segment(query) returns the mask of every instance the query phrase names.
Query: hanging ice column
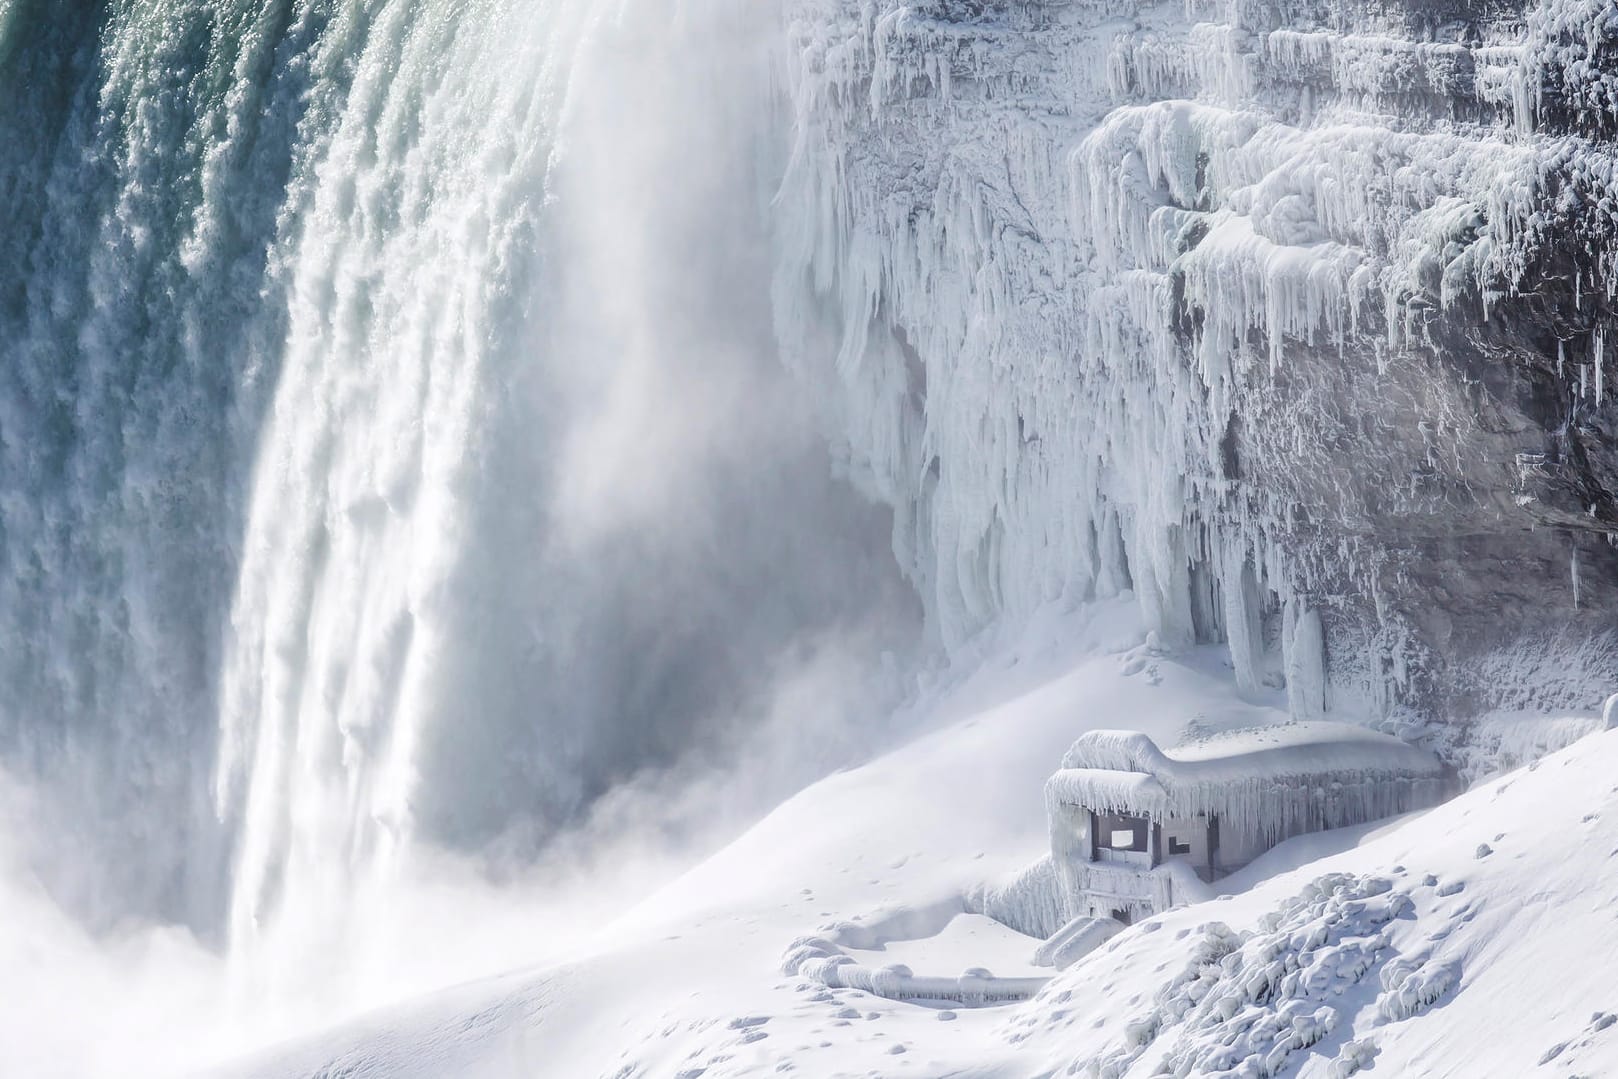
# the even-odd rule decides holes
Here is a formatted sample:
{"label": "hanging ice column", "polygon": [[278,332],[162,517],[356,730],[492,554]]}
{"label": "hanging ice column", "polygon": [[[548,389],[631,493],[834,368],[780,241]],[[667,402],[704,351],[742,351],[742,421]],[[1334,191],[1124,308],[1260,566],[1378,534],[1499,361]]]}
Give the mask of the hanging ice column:
{"label": "hanging ice column", "polygon": [[1321,717],[1326,709],[1325,654],[1324,630],[1319,612],[1294,601],[1286,606],[1283,644],[1289,709],[1296,718],[1307,720]]}
{"label": "hanging ice column", "polygon": [[[1520,292],[1575,287],[1577,274],[1556,264],[1556,228],[1589,234],[1609,298],[1613,276],[1599,221],[1561,223],[1544,202],[1569,169],[1579,189],[1610,191],[1612,148],[1522,122],[1523,93],[1571,57],[1587,7],[1564,3],[1526,38],[1520,21],[1481,22],[1452,43],[1416,44],[1397,10],[1341,14],[1319,23],[1264,3],[1146,12],[1127,30],[1085,5],[1027,5],[962,17],[949,5],[797,0],[783,78],[794,108],[795,152],[777,205],[782,241],[776,288],[780,339],[816,395],[852,472],[899,510],[895,544],[948,643],[1055,599],[1075,600],[1132,587],[1148,623],[1166,640],[1225,639],[1245,688],[1287,680],[1294,710],[1377,714],[1395,704],[1479,694],[1468,656],[1518,646],[1518,636],[1560,623],[1567,575],[1511,597],[1526,617],[1505,627],[1479,599],[1513,574],[1533,508],[1512,496],[1504,461],[1563,429],[1562,418],[1537,415],[1542,378],[1534,318],[1509,319]],[[1483,377],[1503,369],[1523,372],[1511,386]],[[1445,536],[1468,536],[1466,553],[1445,547]]]}

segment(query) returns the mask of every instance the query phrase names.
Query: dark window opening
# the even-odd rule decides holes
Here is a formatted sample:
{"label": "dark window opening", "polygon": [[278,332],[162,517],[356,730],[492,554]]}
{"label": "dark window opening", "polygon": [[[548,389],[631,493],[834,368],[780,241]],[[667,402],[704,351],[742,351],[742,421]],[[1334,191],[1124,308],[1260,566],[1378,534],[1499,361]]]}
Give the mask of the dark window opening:
{"label": "dark window opening", "polygon": [[1170,836],[1168,842],[1168,851],[1170,855],[1185,855],[1191,853],[1191,846],[1189,842],[1182,842],[1178,837]]}
{"label": "dark window opening", "polygon": [[1126,926],[1130,925],[1132,921],[1131,917],[1128,911],[1120,909],[1115,909],[1110,913],[1113,919]]}
{"label": "dark window opening", "polygon": [[1144,818],[1112,814],[1097,814],[1097,843],[1100,848],[1117,851],[1148,852],[1148,822]]}

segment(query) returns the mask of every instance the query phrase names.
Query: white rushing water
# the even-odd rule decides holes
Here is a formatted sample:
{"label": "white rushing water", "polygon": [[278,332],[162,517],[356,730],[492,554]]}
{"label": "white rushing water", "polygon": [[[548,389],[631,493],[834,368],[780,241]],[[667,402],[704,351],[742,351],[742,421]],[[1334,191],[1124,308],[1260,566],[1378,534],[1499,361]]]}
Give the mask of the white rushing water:
{"label": "white rushing water", "polygon": [[[27,62],[8,77],[37,104],[48,130],[32,132],[20,114],[8,173],[26,230],[8,237],[6,381],[0,394],[6,687],[0,720],[11,769],[84,841],[85,852],[42,841],[31,856],[54,892],[92,923],[146,916],[185,921],[228,952],[249,994],[296,995],[315,975],[345,1002],[343,977],[387,981],[391,905],[417,851],[480,853],[489,872],[523,866],[626,779],[764,752],[771,761],[726,811],[745,812],[836,764],[867,685],[884,681],[882,652],[914,641],[917,616],[888,553],[885,515],[838,479],[774,352],[764,214],[780,161],[765,35],[771,12],[756,5],[516,0],[321,3],[243,2],[131,4],[54,28],[15,4],[0,15],[0,45]],[[788,723],[779,701],[835,669],[838,688]],[[770,725],[824,730],[793,751],[741,747]]]}

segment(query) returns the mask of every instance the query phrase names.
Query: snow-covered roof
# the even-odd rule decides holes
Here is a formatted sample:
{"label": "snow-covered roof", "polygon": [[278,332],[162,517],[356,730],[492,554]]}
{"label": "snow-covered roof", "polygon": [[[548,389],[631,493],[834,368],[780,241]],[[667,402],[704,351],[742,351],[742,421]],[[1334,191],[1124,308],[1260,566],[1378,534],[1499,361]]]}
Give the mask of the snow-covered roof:
{"label": "snow-covered roof", "polygon": [[1092,800],[1074,803],[1100,809],[1159,806],[1167,801],[1167,791],[1153,775],[1143,773],[1102,769],[1065,769],[1056,775],[1064,778],[1064,788],[1083,792]]}
{"label": "snow-covered roof", "polygon": [[1434,756],[1394,737],[1347,723],[1310,720],[1219,733],[1163,750],[1143,732],[1120,730],[1098,730],[1085,733],[1069,749],[1062,762],[1063,769],[1092,769],[1148,773],[1170,779],[1176,775],[1200,778],[1246,778],[1257,775],[1295,775],[1349,770],[1394,771],[1410,775],[1442,773],[1442,765]]}
{"label": "snow-covered roof", "polygon": [[1375,819],[1432,804],[1444,795],[1448,774],[1438,758],[1401,740],[1349,724],[1314,721],[1228,732],[1164,750],[1142,732],[1115,730],[1091,731],[1077,739],[1046,786],[1047,802],[1105,810],[1121,810],[1158,818],[1216,812],[1228,826],[1283,835]]}

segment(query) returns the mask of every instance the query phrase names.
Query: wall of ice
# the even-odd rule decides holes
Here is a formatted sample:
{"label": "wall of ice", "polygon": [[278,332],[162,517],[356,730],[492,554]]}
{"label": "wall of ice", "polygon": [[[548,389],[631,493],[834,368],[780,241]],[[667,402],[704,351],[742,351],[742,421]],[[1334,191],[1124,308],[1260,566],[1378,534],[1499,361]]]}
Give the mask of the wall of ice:
{"label": "wall of ice", "polygon": [[1618,594],[1618,461],[1613,399],[1616,58],[1618,23],[1597,2],[1332,4],[1267,0],[1174,3],[792,0],[783,78],[793,105],[794,151],[778,201],[777,329],[799,374],[820,388],[825,423],[862,484],[896,508],[895,546],[948,644],[1048,603],[1132,591],[1164,641],[1226,641],[1239,681],[1286,686],[1296,714],[1465,716],[1491,707],[1594,709],[1618,676],[1609,630]]}

